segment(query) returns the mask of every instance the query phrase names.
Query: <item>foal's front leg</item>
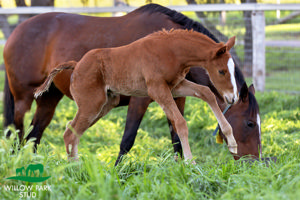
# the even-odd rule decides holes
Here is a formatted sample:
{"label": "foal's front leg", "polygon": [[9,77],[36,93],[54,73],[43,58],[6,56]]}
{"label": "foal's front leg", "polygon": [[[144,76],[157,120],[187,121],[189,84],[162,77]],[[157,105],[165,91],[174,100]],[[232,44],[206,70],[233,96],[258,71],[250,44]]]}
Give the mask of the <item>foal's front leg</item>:
{"label": "foal's front leg", "polygon": [[[177,160],[179,155],[181,158],[182,156],[182,147],[178,135],[175,131],[172,124],[168,118],[168,123],[170,131],[172,142],[174,150],[175,156],[174,155],[175,160]],[[183,117],[184,115],[185,99],[187,99],[183,97],[179,97],[181,98],[176,98],[174,99],[177,106],[179,110]]]}
{"label": "foal's front leg", "polygon": [[217,104],[216,98],[215,96],[208,87],[196,84],[185,79],[184,81],[183,81],[172,90],[172,93],[174,97],[188,96],[192,96],[203,99],[206,103],[207,102],[216,117],[222,131],[226,137],[227,139],[229,151],[234,154],[237,154],[237,144],[235,139],[233,136],[232,128],[224,116]]}
{"label": "foal's front leg", "polygon": [[180,139],[183,150],[183,154],[185,159],[187,160],[191,160],[192,159],[192,155],[189,144],[188,139],[188,129],[187,124],[185,120],[179,110],[172,96],[171,91],[169,87],[166,83],[160,83],[156,82],[152,84],[147,86],[148,88],[148,95],[159,104],[172,124]]}

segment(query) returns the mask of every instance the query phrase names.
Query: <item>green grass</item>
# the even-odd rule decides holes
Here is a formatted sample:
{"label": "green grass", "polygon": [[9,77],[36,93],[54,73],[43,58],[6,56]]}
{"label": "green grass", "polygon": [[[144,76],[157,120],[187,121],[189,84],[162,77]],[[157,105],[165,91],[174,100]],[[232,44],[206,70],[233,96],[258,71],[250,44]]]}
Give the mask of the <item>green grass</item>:
{"label": "green grass", "polygon": [[[76,112],[75,103],[65,98],[60,102],[50,126],[46,129],[37,153],[31,153],[32,142],[27,143],[17,154],[12,154],[14,139],[5,139],[2,125],[3,121],[2,113],[0,117],[0,199],[20,199],[20,193],[16,191],[4,191],[4,185],[17,185],[50,186],[52,191],[41,191],[31,190],[37,194],[37,199],[151,199],[276,199],[299,199],[300,193],[300,158],[299,154],[300,146],[300,96],[274,92],[257,93],[256,96],[261,108],[263,157],[278,156],[278,161],[267,166],[261,163],[250,164],[234,162],[225,145],[216,144],[212,134],[217,122],[207,105],[201,101],[188,97],[185,117],[189,127],[189,139],[194,157],[197,163],[196,165],[187,164],[183,161],[175,162],[173,158],[173,152],[166,121],[163,111],[155,103],[151,104],[141,124],[134,147],[117,168],[113,167],[117,156],[126,118],[127,107],[115,109],[87,131],[82,137],[79,146],[80,162],[68,162],[62,136],[68,121],[72,120]],[[293,55],[289,53],[289,49],[277,50],[273,48],[267,54],[267,74],[266,89],[277,89],[300,90],[299,71],[293,71],[295,66],[290,63]],[[33,163],[42,163],[45,168],[44,176],[52,176],[45,183],[27,183],[20,181],[12,181],[4,178],[16,175],[15,169]],[[26,114],[25,126],[28,134],[33,111]],[[0,90],[2,91],[4,80],[4,72],[0,70]],[[280,25],[267,30],[267,34],[280,31]],[[275,58],[281,58],[281,66],[273,64]],[[0,101],[0,114],[4,111]],[[292,79],[294,84],[284,84]]]}
{"label": "green grass", "polygon": [[[300,95],[283,95],[275,92],[257,93],[262,121],[262,133],[263,156],[267,157],[274,156],[279,157],[277,163],[271,163],[269,167],[261,163],[247,164],[238,162],[234,162],[225,145],[216,144],[212,134],[216,121],[208,106],[203,102],[193,98],[187,98],[186,118],[189,128],[189,137],[192,151],[197,163],[193,165],[174,161],[166,120],[162,111],[155,103],[151,104],[141,125],[134,148],[125,158],[124,162],[115,168],[113,165],[116,159],[125,121],[126,107],[115,109],[91,128],[82,136],[79,146],[80,162],[67,162],[62,135],[67,121],[72,119],[76,111],[75,103],[66,98],[60,103],[51,124],[46,130],[37,154],[31,152],[32,143],[28,143],[17,154],[11,154],[13,139],[7,140],[1,132],[0,143],[0,199],[15,199],[19,198],[20,193],[15,191],[5,191],[3,185],[21,185],[26,183],[21,181],[12,181],[4,178],[15,175],[15,169],[33,163],[42,163],[45,168],[44,176],[52,176],[44,183],[35,183],[26,185],[46,185],[51,187],[51,191],[35,191],[39,199],[197,199],[297,199],[300,194],[300,158],[299,154],[300,146]],[[28,131],[30,121],[33,113],[27,113],[26,118],[26,128]]]}

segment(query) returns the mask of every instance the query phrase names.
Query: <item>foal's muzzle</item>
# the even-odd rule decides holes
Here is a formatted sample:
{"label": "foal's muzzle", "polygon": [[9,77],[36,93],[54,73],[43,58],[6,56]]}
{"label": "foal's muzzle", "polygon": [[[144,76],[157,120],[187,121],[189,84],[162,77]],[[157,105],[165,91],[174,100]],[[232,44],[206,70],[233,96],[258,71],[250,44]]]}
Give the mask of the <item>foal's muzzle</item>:
{"label": "foal's muzzle", "polygon": [[238,94],[231,93],[227,94],[229,93],[225,94],[224,95],[224,99],[225,99],[227,104],[233,104],[237,103],[239,96]]}

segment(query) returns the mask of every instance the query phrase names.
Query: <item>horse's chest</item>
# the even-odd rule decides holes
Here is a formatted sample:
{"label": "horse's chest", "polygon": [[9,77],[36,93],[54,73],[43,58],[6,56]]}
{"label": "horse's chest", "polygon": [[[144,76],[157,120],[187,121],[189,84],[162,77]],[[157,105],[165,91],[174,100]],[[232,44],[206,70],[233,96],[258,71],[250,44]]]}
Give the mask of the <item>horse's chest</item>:
{"label": "horse's chest", "polygon": [[177,71],[174,71],[172,75],[169,79],[168,81],[168,78],[166,79],[169,84],[170,88],[174,88],[175,87],[181,82],[185,79],[186,75],[189,71],[190,68],[184,68]]}

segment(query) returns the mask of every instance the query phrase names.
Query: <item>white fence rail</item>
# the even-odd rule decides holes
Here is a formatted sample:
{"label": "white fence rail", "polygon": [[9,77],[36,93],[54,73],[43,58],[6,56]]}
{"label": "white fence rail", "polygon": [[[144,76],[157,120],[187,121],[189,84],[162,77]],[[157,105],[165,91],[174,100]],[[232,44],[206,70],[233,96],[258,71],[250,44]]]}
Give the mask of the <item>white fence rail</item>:
{"label": "white fence rail", "polygon": [[[176,6],[167,6],[170,8],[176,10],[180,12],[187,11],[194,11],[194,12],[198,11],[202,12],[211,11],[259,11],[282,10],[289,10],[300,11],[300,4],[264,4],[247,3],[243,4],[208,4],[198,5]],[[47,12],[58,12],[81,13],[100,13],[123,12],[130,12],[138,7],[124,6],[119,6],[117,7],[73,7],[69,8],[47,7],[28,7],[6,8],[0,8],[0,14],[8,14],[6,15],[15,14],[39,14]]]}
{"label": "white fence rail", "polygon": [[[202,12],[211,11],[252,11],[253,43],[253,59],[252,63],[253,71],[253,82],[257,90],[261,91],[265,91],[265,76],[266,72],[265,65],[265,46],[261,44],[265,44],[265,20],[264,11],[281,10],[300,11],[300,4],[256,4],[248,3],[246,4],[211,4],[199,5],[177,6],[169,6],[169,8],[176,10],[180,12],[185,11],[198,11]],[[0,7],[0,15],[25,14],[39,14],[47,12],[57,12],[80,13],[104,13],[125,12],[129,12],[137,8],[135,7],[126,6],[122,7],[78,7],[68,8],[46,7],[22,7],[5,9]]]}

